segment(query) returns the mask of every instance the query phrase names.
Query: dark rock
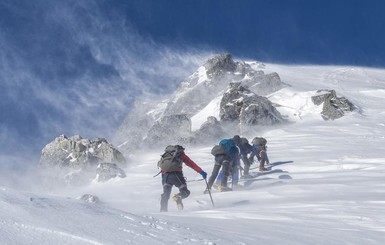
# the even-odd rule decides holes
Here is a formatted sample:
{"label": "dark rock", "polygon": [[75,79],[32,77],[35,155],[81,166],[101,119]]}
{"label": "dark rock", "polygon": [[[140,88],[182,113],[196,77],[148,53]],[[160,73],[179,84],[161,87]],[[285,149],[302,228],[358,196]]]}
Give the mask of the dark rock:
{"label": "dark rock", "polygon": [[319,90],[318,89],[317,94],[318,95],[312,96],[312,102],[316,105],[321,105],[323,102],[323,108],[321,114],[324,120],[334,120],[342,117],[347,112],[351,112],[359,109],[358,108],[357,106],[356,106],[347,99],[344,97],[337,97],[336,92],[335,90]]}
{"label": "dark rock", "polygon": [[284,120],[281,115],[267,98],[257,95],[244,87],[239,83],[231,83],[230,88],[223,96],[220,106],[220,120],[226,122],[239,122],[244,125],[270,125],[283,122]]}
{"label": "dark rock", "polygon": [[98,197],[90,194],[85,194],[79,198],[81,199],[79,200],[82,200],[89,203],[99,203],[100,201]]}
{"label": "dark rock", "polygon": [[194,135],[195,141],[200,143],[202,144],[215,142],[224,137],[228,135],[227,134],[223,128],[218,120],[213,116],[209,116],[206,122],[201,125],[200,129],[195,132]]}
{"label": "dark rock", "polygon": [[100,163],[96,169],[96,181],[100,182],[104,182],[116,177],[125,178],[126,176],[125,172],[114,163]]}
{"label": "dark rock", "polygon": [[214,57],[208,60],[204,65],[206,69],[206,73],[209,78],[211,78],[221,76],[227,73],[228,72],[233,72],[236,70],[237,66],[235,62],[233,60],[231,55],[229,54],[223,54]]}
{"label": "dark rock", "polygon": [[165,116],[155,123],[149,131],[147,136],[145,140],[145,145],[150,147],[154,147],[161,146],[165,144],[182,144],[187,143],[191,141],[191,121],[189,117],[185,114],[178,115],[173,115]]}
{"label": "dark rock", "polygon": [[104,162],[108,162],[115,163],[122,166],[126,166],[126,160],[122,153],[116,149],[103,138],[98,138],[92,141],[87,139],[84,139],[78,135],[68,137],[64,135],[61,135],[43,148],[39,164],[42,181],[49,185],[53,182],[55,182],[73,186],[83,185],[89,183],[95,176],[95,170],[98,164]]}

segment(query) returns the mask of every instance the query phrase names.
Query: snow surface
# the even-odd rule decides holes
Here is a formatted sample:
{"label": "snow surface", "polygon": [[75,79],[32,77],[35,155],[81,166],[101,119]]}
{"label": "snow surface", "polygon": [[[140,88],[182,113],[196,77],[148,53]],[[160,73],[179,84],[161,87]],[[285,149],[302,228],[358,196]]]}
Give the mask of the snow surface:
{"label": "snow surface", "polygon": [[213,116],[216,117],[219,121],[220,103],[223,95],[219,95],[219,96],[215,98],[204,108],[199,112],[192,117],[191,118],[191,130],[194,131],[199,130],[202,125],[202,124],[206,122],[209,116]]}
{"label": "snow surface", "polygon": [[[268,96],[272,101],[283,106],[277,109],[289,119],[291,123],[274,127],[256,128],[255,132],[243,135],[250,139],[261,134],[268,139],[268,153],[272,163],[271,170],[264,175],[253,169],[254,179],[239,182],[245,187],[229,192],[222,193],[212,190],[215,209],[211,203],[209,195],[202,194],[206,183],[199,180],[201,176],[188,167],[183,168],[192,194],[184,202],[186,210],[178,211],[173,202],[169,201],[169,213],[159,213],[159,204],[161,189],[160,176],[153,177],[157,172],[156,163],[161,152],[148,152],[131,156],[133,160],[124,179],[113,179],[106,183],[94,183],[82,188],[49,189],[41,187],[33,187],[23,190],[4,184],[0,187],[0,244],[207,244],[385,244],[385,119],[384,103],[385,89],[385,70],[360,67],[287,65],[267,64],[264,72],[278,72],[283,82],[292,85]],[[319,89],[335,89],[338,96],[344,96],[360,107],[363,113],[354,112],[334,121],[323,121],[319,113],[321,109],[310,103],[309,96]],[[214,159],[210,154],[211,146],[197,148],[187,148],[185,152],[210,175]],[[89,203],[78,199],[84,194],[93,194],[100,198],[101,203]],[[208,107],[206,118],[211,114],[215,104]],[[205,118],[203,110],[198,117]],[[177,192],[174,186],[173,193]]]}

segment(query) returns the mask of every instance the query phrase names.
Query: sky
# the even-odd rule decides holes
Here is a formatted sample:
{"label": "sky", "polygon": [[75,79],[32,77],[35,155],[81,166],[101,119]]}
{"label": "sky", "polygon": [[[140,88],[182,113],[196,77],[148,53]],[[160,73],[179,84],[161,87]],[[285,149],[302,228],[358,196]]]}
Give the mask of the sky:
{"label": "sky", "polygon": [[385,5],[382,1],[311,1],[295,0],[293,1],[176,1],[156,2],[136,1],[120,5],[121,11],[130,16],[138,30],[145,35],[149,34],[157,41],[164,43],[177,45],[183,43],[196,44],[227,51],[238,57],[248,57],[265,61],[283,63],[351,64],[358,65],[383,66],[385,64],[383,43],[384,39],[383,31],[385,23],[385,17],[380,13]]}
{"label": "sky", "polygon": [[385,17],[382,12],[384,1],[245,1],[175,1],[145,1],[133,0],[129,1],[41,0],[0,0],[0,145],[1,162],[15,162],[20,156],[22,166],[26,161],[34,163],[38,160],[42,147],[61,134],[72,135],[78,134],[89,139],[100,137],[111,139],[115,131],[129,111],[132,104],[139,97],[163,96],[171,93],[182,80],[189,75],[214,54],[228,52],[236,58],[260,60],[266,62],[292,64],[329,64],[385,67],[384,31]]}
{"label": "sky", "polygon": [[[5,177],[0,178],[0,244],[14,245],[25,244],[38,245],[61,244],[97,245],[122,244],[160,244],[253,245],[257,243],[273,245],[333,244],[346,245],[356,244],[365,245],[385,244],[385,191],[384,187],[385,161],[383,150],[385,139],[385,115],[382,102],[385,95],[385,69],[380,69],[346,66],[320,66],[271,64],[267,63],[264,72],[278,72],[282,80],[290,85],[268,96],[271,101],[283,105],[277,108],[290,122],[268,127],[262,132],[267,141],[267,153],[272,164],[266,166],[270,171],[259,172],[255,162],[251,167],[250,173],[254,178],[239,180],[240,187],[230,192],[220,192],[214,187],[211,191],[214,207],[208,194],[203,194],[206,186],[200,174],[185,165],[183,169],[191,195],[183,200],[184,211],[178,210],[174,202],[169,200],[168,212],[159,212],[159,202],[162,191],[161,176],[153,177],[158,171],[156,164],[160,157],[160,152],[145,151],[132,156],[132,163],[125,168],[126,178],[116,178],[101,183],[94,180],[84,186],[57,187],[57,179],[42,185],[27,178],[30,174],[20,176],[16,179],[26,185],[23,189],[4,183]],[[324,121],[320,114],[321,106],[315,106],[309,97],[318,90],[329,86],[337,91],[337,95],[343,95],[362,110],[348,113],[338,120]],[[185,153],[210,175],[214,164],[210,151],[213,145],[186,148]],[[99,203],[88,202],[80,199],[85,193],[98,197]],[[250,140],[257,134],[246,132],[242,135]],[[205,108],[199,113],[212,116],[212,111]],[[172,194],[178,193],[177,189],[173,187]]]}

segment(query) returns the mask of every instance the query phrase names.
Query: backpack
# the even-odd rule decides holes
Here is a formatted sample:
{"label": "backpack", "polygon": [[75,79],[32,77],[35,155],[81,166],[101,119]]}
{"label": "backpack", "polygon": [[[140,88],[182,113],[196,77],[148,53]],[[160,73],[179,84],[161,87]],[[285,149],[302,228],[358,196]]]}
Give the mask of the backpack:
{"label": "backpack", "polygon": [[239,146],[238,144],[241,154],[247,154],[251,152],[252,150],[252,146],[250,145],[248,140],[246,139],[248,138],[241,138],[240,142]]}
{"label": "backpack", "polygon": [[219,144],[221,145],[216,145],[212,148],[211,153],[214,156],[220,155],[224,155],[228,153],[227,152],[223,145]]}
{"label": "backpack", "polygon": [[179,145],[170,145],[165,148],[165,151],[158,162],[158,167],[162,170],[160,171],[169,172],[179,171],[182,169],[182,165],[183,161],[181,157],[184,151],[183,147]]}
{"label": "backpack", "polygon": [[221,145],[226,149],[226,153],[231,157],[233,158],[237,156],[239,152],[237,147],[232,139],[224,139],[219,142],[219,145]]}
{"label": "backpack", "polygon": [[241,138],[240,143],[241,144],[249,144],[249,142],[247,138]]}
{"label": "backpack", "polygon": [[253,144],[256,145],[266,145],[267,141],[265,138],[261,137],[255,137],[252,141]]}

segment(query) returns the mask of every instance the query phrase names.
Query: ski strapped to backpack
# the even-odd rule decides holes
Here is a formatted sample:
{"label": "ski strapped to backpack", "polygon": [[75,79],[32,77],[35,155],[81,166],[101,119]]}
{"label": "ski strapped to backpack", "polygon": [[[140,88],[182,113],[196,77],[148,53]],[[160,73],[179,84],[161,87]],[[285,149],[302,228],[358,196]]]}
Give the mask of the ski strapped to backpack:
{"label": "ski strapped to backpack", "polygon": [[182,159],[182,155],[184,151],[183,147],[179,145],[170,145],[165,148],[165,151],[163,155],[161,155],[161,159],[158,162],[158,167],[164,172],[168,172],[181,171],[182,167],[183,160]]}

